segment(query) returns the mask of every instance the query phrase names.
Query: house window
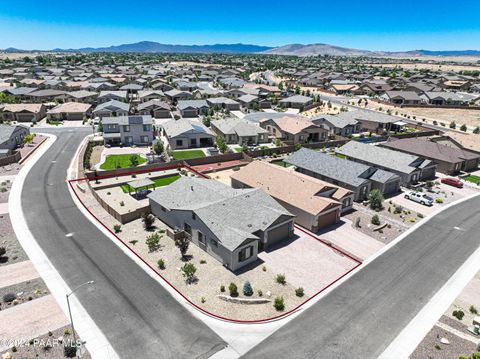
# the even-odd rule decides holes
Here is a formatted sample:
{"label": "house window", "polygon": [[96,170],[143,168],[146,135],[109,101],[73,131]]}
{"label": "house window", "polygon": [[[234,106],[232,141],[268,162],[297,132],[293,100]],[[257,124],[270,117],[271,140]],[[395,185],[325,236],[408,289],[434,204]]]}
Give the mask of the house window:
{"label": "house window", "polygon": [[166,208],[162,206],[160,206],[160,207],[163,212],[166,212]]}
{"label": "house window", "polygon": [[196,138],[192,138],[191,140],[190,138],[190,145],[192,146],[196,146],[197,144],[197,140]]}
{"label": "house window", "polygon": [[179,139],[180,140],[176,140],[176,146],[180,146],[179,147],[183,146],[183,140]]}
{"label": "house window", "polygon": [[202,232],[198,231],[198,239],[199,243],[206,244],[206,238],[204,234]]}
{"label": "house window", "polygon": [[149,137],[147,136],[141,136],[141,142],[144,143],[148,143],[149,141]]}
{"label": "house window", "polygon": [[151,130],[151,126],[149,125],[143,125],[143,131],[146,132],[152,131]]}
{"label": "house window", "polygon": [[124,125],[123,127],[123,131],[126,132],[130,132],[130,126],[128,125]]}
{"label": "house window", "polygon": [[214,247],[218,247],[218,243],[215,239],[211,238],[210,239],[210,244]]}
{"label": "house window", "polygon": [[192,219],[195,220],[196,220],[196,215],[193,211],[192,213]]}
{"label": "house window", "polygon": [[133,137],[131,136],[125,136],[125,142],[128,144],[132,144],[133,142]]}
{"label": "house window", "polygon": [[192,228],[189,224],[185,222],[184,225],[184,231],[191,235],[192,233]]}
{"label": "house window", "polygon": [[253,246],[248,246],[239,251],[239,256],[238,258],[239,262],[242,262],[248,259],[253,256]]}

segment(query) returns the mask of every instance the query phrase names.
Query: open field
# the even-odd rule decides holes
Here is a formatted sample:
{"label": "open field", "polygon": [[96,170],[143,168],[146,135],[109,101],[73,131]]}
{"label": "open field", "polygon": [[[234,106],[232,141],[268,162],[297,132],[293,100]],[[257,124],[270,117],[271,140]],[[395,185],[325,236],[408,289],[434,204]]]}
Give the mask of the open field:
{"label": "open field", "polygon": [[400,67],[401,69],[416,70],[426,69],[436,71],[453,71],[457,72],[462,71],[476,70],[480,70],[480,65],[468,64],[450,64],[439,62],[440,61],[455,61],[454,58],[459,62],[470,62],[474,63],[480,60],[479,58],[475,57],[463,58],[465,57],[445,58],[435,58],[436,63],[404,63],[400,62],[396,63],[389,63],[381,64],[375,63],[365,64],[368,66],[390,68]]}

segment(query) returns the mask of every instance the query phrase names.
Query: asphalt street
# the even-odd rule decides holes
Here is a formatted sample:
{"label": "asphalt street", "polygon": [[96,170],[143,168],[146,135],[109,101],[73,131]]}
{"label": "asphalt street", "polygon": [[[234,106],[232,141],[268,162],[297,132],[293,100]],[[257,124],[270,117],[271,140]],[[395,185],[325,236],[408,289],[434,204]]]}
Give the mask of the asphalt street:
{"label": "asphalt street", "polygon": [[478,234],[480,219],[480,197],[476,197],[443,211],[351,277],[344,283],[244,355],[243,358],[310,358],[360,358],[365,359],[378,357],[402,330],[480,245],[480,238]]}
{"label": "asphalt street", "polygon": [[[92,131],[89,129],[67,129],[60,130],[40,130],[58,135],[58,139],[32,169],[26,179],[22,194],[22,206],[28,226],[35,238],[54,266],[70,288],[93,279],[96,283],[92,288],[84,287],[75,294],[96,324],[101,329],[116,351],[123,358],[206,358],[225,347],[224,341],[202,322],[194,317],[161,286],[123,252],[85,217],[73,202],[67,187],[66,176],[69,165],[82,139]],[[73,236],[65,236],[71,232]]]}

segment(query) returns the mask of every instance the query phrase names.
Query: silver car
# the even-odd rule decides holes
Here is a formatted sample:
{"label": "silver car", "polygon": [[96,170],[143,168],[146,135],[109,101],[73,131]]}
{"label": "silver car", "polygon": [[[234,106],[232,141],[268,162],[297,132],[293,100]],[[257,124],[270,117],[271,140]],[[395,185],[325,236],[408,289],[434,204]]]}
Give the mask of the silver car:
{"label": "silver car", "polygon": [[404,197],[407,199],[417,202],[423,205],[430,206],[434,205],[433,204],[433,198],[427,195],[420,192],[414,192],[412,191],[407,193]]}

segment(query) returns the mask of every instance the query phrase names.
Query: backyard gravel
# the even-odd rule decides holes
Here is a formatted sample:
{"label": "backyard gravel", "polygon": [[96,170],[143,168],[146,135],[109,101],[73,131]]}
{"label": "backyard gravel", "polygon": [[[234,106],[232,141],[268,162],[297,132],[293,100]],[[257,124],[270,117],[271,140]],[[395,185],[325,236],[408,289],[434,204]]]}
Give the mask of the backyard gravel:
{"label": "backyard gravel", "polygon": [[13,303],[7,303],[3,301],[3,297],[5,294],[12,293],[16,295],[17,299],[17,304],[21,304],[21,303],[39,298],[49,294],[48,288],[44,282],[41,278],[37,278],[32,280],[19,283],[6,287],[0,289],[0,310],[4,310],[14,305]]}
{"label": "backyard gravel", "polygon": [[0,247],[6,247],[6,255],[2,257],[8,260],[0,260],[0,266],[11,264],[27,260],[28,258],[26,254],[17,239],[13,231],[10,220],[8,214],[2,214],[0,217]]}

